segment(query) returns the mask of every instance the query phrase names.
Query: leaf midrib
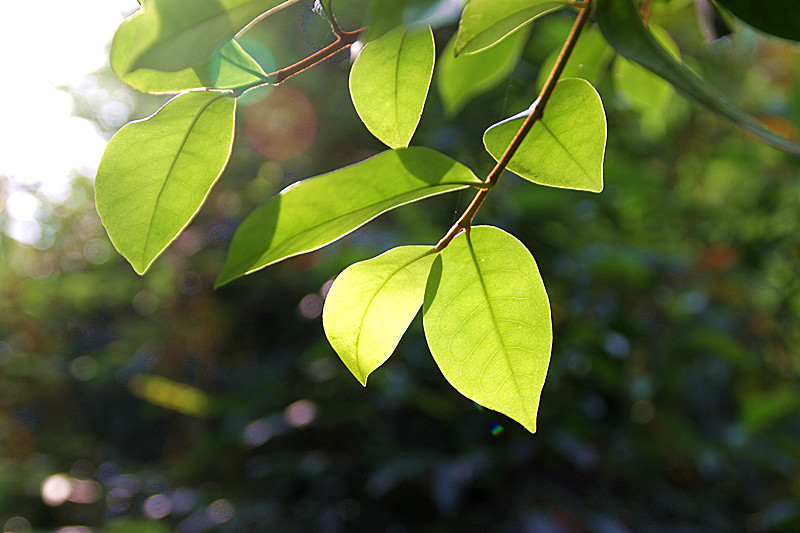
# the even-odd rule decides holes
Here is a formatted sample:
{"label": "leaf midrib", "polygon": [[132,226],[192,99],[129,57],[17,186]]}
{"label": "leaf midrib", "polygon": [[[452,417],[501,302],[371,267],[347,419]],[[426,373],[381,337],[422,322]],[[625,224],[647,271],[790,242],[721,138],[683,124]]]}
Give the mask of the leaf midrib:
{"label": "leaf midrib", "polygon": [[[288,236],[275,246],[271,247],[272,251],[289,240],[310,232],[322,226],[359,213],[363,211],[372,209],[379,204],[422,190],[455,185],[454,190],[459,188],[480,185],[480,182],[459,182],[443,183],[428,187],[424,187],[411,190],[349,212],[321,222],[292,235]],[[270,251],[270,249],[260,254],[253,259],[241,262],[240,265],[254,265]],[[426,198],[424,197],[415,197],[405,202],[392,205],[389,209],[396,207],[400,207],[413,201]],[[386,209],[378,213],[355,228],[345,233],[344,235],[356,229],[386,211]],[[283,259],[313,250],[313,249],[294,253],[280,259]],[[259,266],[258,268],[272,264],[272,262]],[[246,273],[250,273],[253,270],[247,270]],[[440,192],[450,192],[446,190]]]}
{"label": "leaf midrib", "polygon": [[486,306],[491,317],[491,322],[502,348],[506,364],[514,382],[516,395],[519,399],[528,422],[530,424],[532,420],[525,400],[520,393],[520,385],[511,364],[506,346],[497,324],[497,321],[485,283],[470,237],[467,234],[467,244],[473,264],[477,273],[481,288],[486,302]]}
{"label": "leaf midrib", "polygon": [[146,260],[146,252],[149,242],[155,216],[168,181],[174,169],[177,162],[181,155],[190,135],[204,112],[215,102],[226,96],[223,93],[210,100],[202,106],[193,118],[182,139],[174,157],[173,157],[155,200],[153,209],[150,215],[150,219],[147,225],[147,230],[142,247],[141,258],[143,262]]}

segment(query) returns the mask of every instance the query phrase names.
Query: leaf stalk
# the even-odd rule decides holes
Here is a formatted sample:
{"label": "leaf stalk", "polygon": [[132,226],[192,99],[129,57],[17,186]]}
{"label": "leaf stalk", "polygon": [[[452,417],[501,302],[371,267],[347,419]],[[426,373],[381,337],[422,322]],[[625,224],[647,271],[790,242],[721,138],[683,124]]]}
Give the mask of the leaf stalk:
{"label": "leaf stalk", "polygon": [[495,166],[484,181],[486,187],[480,190],[463,213],[432,250],[439,253],[462,231],[469,232],[473,220],[486,198],[503,173],[535,123],[542,119],[546,105],[553,93],[558,82],[583,30],[590,19],[592,6],[592,0],[587,0],[580,4],[580,11],[556,61],[538,97],[531,106],[529,115]]}

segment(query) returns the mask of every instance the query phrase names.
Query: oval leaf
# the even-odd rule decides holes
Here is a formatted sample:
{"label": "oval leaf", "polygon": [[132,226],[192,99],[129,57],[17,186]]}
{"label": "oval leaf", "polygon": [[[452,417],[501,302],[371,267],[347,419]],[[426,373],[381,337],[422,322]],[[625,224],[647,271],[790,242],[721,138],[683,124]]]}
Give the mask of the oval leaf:
{"label": "oval leaf", "polygon": [[348,368],[362,385],[366,385],[368,376],[389,358],[422,304],[429,271],[435,256],[429,246],[404,246],[392,249],[377,257],[351,265],[336,278],[326,298],[322,316],[325,333],[331,345]]}
{"label": "oval leaf", "polygon": [[[512,159],[507,168],[524,178],[541,185],[598,192],[603,189],[603,164],[606,141],[606,120],[602,102],[598,93],[586,80],[574,78],[560,81],[547,105],[543,119],[535,123]],[[490,127],[484,134],[484,144],[487,150],[496,160],[500,159],[530,112],[529,110]]]}
{"label": "oval leaf", "polygon": [[466,6],[460,19],[458,31],[455,40],[454,50],[456,55],[475,53],[490,47],[496,44],[518,29],[545,14],[571,3],[567,0],[503,0],[499,2],[495,0],[471,0]]}
{"label": "oval leaf", "polygon": [[95,184],[97,210],[113,244],[139,274],[143,274],[152,263],[189,223],[199,209],[227,163],[231,151],[234,129],[235,100],[225,95],[209,91],[186,93],[173,98],[151,117],[130,123],[117,132],[108,144],[98,168]]}
{"label": "oval leaf", "polygon": [[238,277],[245,275],[292,256],[315,250],[344,236],[386,211],[417,200],[471,186],[482,186],[482,182],[468,168],[438,152],[421,147],[386,151],[361,162],[312,178],[291,185],[249,215],[240,226],[233,237],[225,264],[215,286],[220,286]]}
{"label": "oval leaf", "polygon": [[[155,94],[175,93],[200,88],[232,89],[249,86],[267,80],[267,75],[256,61],[243,49],[235,39],[225,44],[221,49],[200,65],[174,72],[170,72],[141,68],[125,74],[120,77],[126,84],[140,91]],[[112,61],[114,52],[112,48]]]}
{"label": "oval leaf", "polygon": [[717,114],[726,118],[739,127],[777,148],[790,153],[800,154],[800,143],[789,140],[772,131],[742,110],[735,104],[707,84],[682,63],[674,58],[665,50],[645,27],[634,0],[597,0],[597,21],[608,42],[622,55],[650,70],[666,80],[687,97],[701,104]]}
{"label": "oval leaf", "polygon": [[128,73],[141,68],[170,72],[179,71],[199,65],[210,58],[215,51],[229,41],[241,30],[256,18],[294,3],[298,0],[145,0],[141,9],[124,21],[118,29],[112,42],[111,59],[112,70],[121,78]]}
{"label": "oval leaf", "polygon": [[524,29],[504,40],[496,46],[475,54],[463,55],[456,57],[454,53],[455,40],[451,39],[440,58],[437,73],[437,85],[446,113],[451,116],[455,115],[469,100],[485,92],[495,86],[508,76],[516,65],[528,36],[528,31]]}
{"label": "oval leaf", "polygon": [[407,147],[420,119],[432,77],[435,57],[435,45],[431,29],[413,30],[400,27],[367,44],[360,53],[351,70],[349,81],[350,93],[355,107],[361,119],[372,134],[391,148]]}
{"label": "oval leaf", "polygon": [[435,259],[428,279],[423,308],[423,320],[426,338],[433,357],[446,378],[461,394],[483,406],[500,412],[519,422],[531,432],[535,431],[538,406],[549,363],[552,340],[552,330],[549,301],[535,261],[524,245],[513,236],[495,227],[479,226],[455,238]]}
{"label": "oval leaf", "polygon": [[751,0],[715,0],[721,5],[727,9],[737,17],[753,27],[770,34],[795,41],[800,41],[800,18],[797,14],[798,4],[796,0],[770,0],[766,2],[755,2]]}

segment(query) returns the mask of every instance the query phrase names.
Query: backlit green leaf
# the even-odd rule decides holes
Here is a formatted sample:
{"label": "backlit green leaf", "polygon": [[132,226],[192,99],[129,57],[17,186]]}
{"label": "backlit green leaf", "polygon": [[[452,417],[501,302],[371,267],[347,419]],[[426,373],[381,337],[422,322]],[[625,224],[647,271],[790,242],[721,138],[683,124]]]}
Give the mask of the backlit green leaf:
{"label": "backlit green leaf", "polygon": [[718,114],[726,118],[739,127],[777,148],[790,153],[800,154],[800,143],[786,139],[763,125],[701,79],[685,65],[674,58],[665,50],[645,27],[636,3],[632,0],[596,0],[597,20],[601,30],[608,41],[620,54],[654,72],[669,82],[680,92]]}
{"label": "backlit green leaf", "polygon": [[235,100],[217,92],[203,91],[185,93],[172,99],[156,113],[147,119],[131,122],[118,131],[109,143],[98,168],[95,184],[97,210],[113,244],[139,274],[143,274],[152,263],[189,223],[199,209],[227,163],[232,145],[234,126]]}
{"label": "backlit green leaf", "polygon": [[391,148],[407,147],[420,119],[432,77],[435,57],[435,46],[431,29],[411,30],[400,27],[367,44],[360,53],[351,70],[349,84],[352,99],[359,116],[371,133]]}
{"label": "backlit green leaf", "polygon": [[[128,85],[141,91],[155,94],[174,93],[203,87],[224,89],[243,87],[264,81],[267,75],[261,67],[235,40],[231,40],[200,65],[195,67],[172,72],[141,68],[125,74],[120,77]],[[112,48],[112,63],[114,52]]]}
{"label": "backlit green leaf", "polygon": [[331,345],[348,368],[362,385],[366,385],[368,375],[386,361],[392,353],[422,304],[429,271],[435,256],[429,246],[404,246],[392,249],[377,257],[351,265],[336,278],[326,298],[323,313],[323,323],[326,335]]}
{"label": "backlit green leaf", "polygon": [[797,0],[771,0],[759,2],[752,0],[715,0],[721,5],[746,23],[764,32],[780,37],[800,42],[800,17],[797,12],[799,6]]}
{"label": "backlit green leaf", "polygon": [[471,99],[485,92],[495,86],[507,77],[516,65],[528,36],[528,30],[524,29],[515,33],[495,46],[475,54],[455,56],[454,52],[455,40],[450,41],[440,57],[437,72],[437,87],[447,114],[453,117]]}
{"label": "backlit green leaf", "polygon": [[485,0],[470,0],[463,12],[455,40],[454,50],[456,55],[475,53],[493,46],[518,29],[545,14],[571,3],[566,0]]}
{"label": "backlit green leaf", "polygon": [[200,65],[252,21],[261,15],[285,7],[298,0],[145,0],[140,10],[124,21],[117,31],[112,42],[111,63],[114,72],[121,77],[137,69],[144,68],[154,70],[173,72]]}
{"label": "backlit green leaf", "polygon": [[248,216],[237,230],[232,240],[225,265],[216,283],[220,286],[236,278],[250,273],[289,257],[315,250],[346,235],[386,211],[405,204],[435,195],[482,183],[468,168],[440,153],[423,147],[413,147],[386,151],[361,162],[315,177],[292,184]]}
{"label": "backlit green leaf", "polygon": [[333,13],[331,7],[332,0],[317,0],[322,8],[324,12],[329,18],[333,18]]}
{"label": "backlit green leaf", "polygon": [[[606,141],[606,123],[605,114],[599,94],[586,80],[574,78],[560,81],[547,105],[543,118],[535,123],[509,164],[508,169],[535,183],[549,186],[599,192],[603,189],[603,164]],[[496,160],[500,159],[528,115],[529,110],[489,128],[484,135],[484,144],[487,150]]]}
{"label": "backlit green leaf", "polygon": [[478,226],[454,239],[434,260],[426,288],[423,310],[423,320],[426,338],[433,357],[446,378],[461,394],[483,406],[500,412],[519,422],[531,432],[535,431],[538,406],[549,363],[552,340],[552,330],[549,301],[535,261],[524,245],[514,237],[498,228],[487,226]]}

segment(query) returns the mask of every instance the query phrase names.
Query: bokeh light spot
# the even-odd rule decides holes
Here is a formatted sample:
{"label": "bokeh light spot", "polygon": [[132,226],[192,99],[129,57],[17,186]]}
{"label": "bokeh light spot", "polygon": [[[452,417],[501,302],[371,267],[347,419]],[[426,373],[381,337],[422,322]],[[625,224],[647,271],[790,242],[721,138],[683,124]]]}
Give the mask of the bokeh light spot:
{"label": "bokeh light spot", "polygon": [[140,315],[145,316],[151,315],[158,309],[159,305],[158,299],[154,293],[145,289],[138,292],[132,299],[132,304],[134,311]]}
{"label": "bokeh light spot", "polygon": [[301,427],[310,424],[316,417],[317,412],[316,407],[310,400],[300,400],[293,403],[286,408],[285,413],[286,418],[289,424],[295,427]]}
{"label": "bokeh light spot", "polygon": [[6,521],[3,530],[4,533],[28,533],[32,531],[32,527],[29,521],[23,517],[19,516],[15,516]]}
{"label": "bokeh light spot", "polygon": [[69,497],[72,491],[72,484],[70,479],[66,476],[62,474],[56,474],[48,477],[41,483],[41,496],[44,503],[50,506],[59,506],[65,502]]}
{"label": "bokeh light spot", "polygon": [[148,517],[154,519],[162,519],[171,513],[172,509],[172,503],[169,497],[163,494],[157,494],[152,496],[151,496],[144,501],[142,508],[144,514]]}
{"label": "bokeh light spot", "polygon": [[498,436],[502,433],[504,432],[504,427],[500,424],[496,422],[491,425],[491,426],[490,430],[493,436]]}
{"label": "bokeh light spot", "polygon": [[216,524],[221,524],[230,520],[234,515],[234,505],[228,500],[222,498],[211,503],[208,508],[207,514],[209,519]]}
{"label": "bokeh light spot", "polygon": [[288,159],[298,156],[310,146],[316,134],[316,116],[313,106],[306,96],[296,89],[281,86],[276,88],[259,101],[247,106],[247,112],[243,117],[245,135],[253,148],[265,156],[276,159]]}
{"label": "bokeh light spot", "polygon": [[653,420],[655,416],[655,408],[650,400],[641,400],[636,402],[635,402],[631,408],[631,417],[634,422],[638,424],[646,424]]}
{"label": "bokeh light spot", "polygon": [[90,356],[79,356],[71,362],[69,369],[70,376],[79,381],[89,381],[96,375],[98,367],[97,362]]}
{"label": "bokeh light spot", "polygon": [[309,319],[313,319],[319,316],[322,311],[322,300],[319,295],[311,293],[305,296],[298,305],[298,310],[303,317]]}
{"label": "bokeh light spot", "polygon": [[111,250],[106,240],[94,238],[86,243],[83,250],[83,254],[86,260],[90,263],[97,265],[105,263],[110,257]]}

